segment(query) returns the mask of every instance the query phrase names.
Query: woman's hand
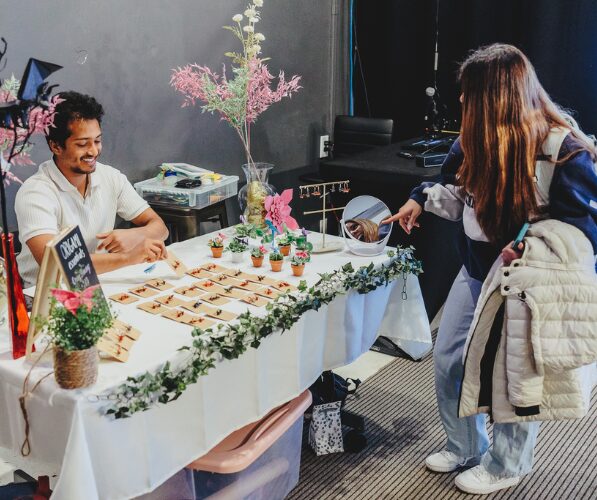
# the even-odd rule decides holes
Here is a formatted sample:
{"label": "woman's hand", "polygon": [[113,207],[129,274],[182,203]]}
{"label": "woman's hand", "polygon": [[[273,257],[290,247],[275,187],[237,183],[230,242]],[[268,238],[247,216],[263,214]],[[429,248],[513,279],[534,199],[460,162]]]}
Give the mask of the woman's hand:
{"label": "woman's hand", "polygon": [[501,254],[504,266],[509,266],[513,260],[519,259],[522,255],[524,249],[524,245],[523,241],[518,244],[516,249],[512,248],[513,241],[512,241],[502,249]]}
{"label": "woman's hand", "polygon": [[399,210],[396,214],[382,221],[381,224],[388,224],[392,222],[398,221],[400,225],[407,234],[410,234],[413,227],[421,227],[416,221],[423,210],[421,206],[414,199],[409,199]]}

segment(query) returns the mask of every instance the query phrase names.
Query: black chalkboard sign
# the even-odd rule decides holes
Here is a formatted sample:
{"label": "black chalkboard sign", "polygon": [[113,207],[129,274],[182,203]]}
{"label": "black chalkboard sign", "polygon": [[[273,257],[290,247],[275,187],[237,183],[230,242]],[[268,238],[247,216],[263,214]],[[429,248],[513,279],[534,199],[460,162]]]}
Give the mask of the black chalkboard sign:
{"label": "black chalkboard sign", "polygon": [[65,233],[61,233],[58,237],[52,240],[51,246],[61,267],[63,277],[69,289],[81,291],[91,286],[99,284],[99,279],[95,270],[88,250],[79,227],[76,226]]}

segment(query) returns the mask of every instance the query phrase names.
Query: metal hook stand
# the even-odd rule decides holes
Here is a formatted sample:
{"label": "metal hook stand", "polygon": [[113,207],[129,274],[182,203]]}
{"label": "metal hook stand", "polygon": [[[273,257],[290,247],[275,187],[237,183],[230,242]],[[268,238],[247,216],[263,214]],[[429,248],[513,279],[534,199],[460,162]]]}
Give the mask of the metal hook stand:
{"label": "metal hook stand", "polygon": [[336,251],[340,250],[344,247],[343,243],[336,241],[326,242],[327,218],[327,213],[345,209],[345,207],[331,208],[327,208],[326,203],[326,197],[328,193],[337,191],[343,193],[347,193],[351,190],[348,186],[350,180],[329,182],[299,186],[300,192],[307,192],[303,197],[309,198],[311,196],[321,196],[322,200],[322,210],[305,211],[302,215],[322,214],[322,239],[321,243],[314,244],[312,253],[322,253]]}

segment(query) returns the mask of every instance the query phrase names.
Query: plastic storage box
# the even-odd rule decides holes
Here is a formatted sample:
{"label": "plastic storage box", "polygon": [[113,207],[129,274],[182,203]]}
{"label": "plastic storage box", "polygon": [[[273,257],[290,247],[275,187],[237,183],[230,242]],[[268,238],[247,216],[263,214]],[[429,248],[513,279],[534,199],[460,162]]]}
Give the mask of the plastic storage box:
{"label": "plastic storage box", "polygon": [[236,195],[239,176],[223,176],[218,182],[211,184],[205,184],[196,188],[188,189],[178,188],[164,184],[161,179],[154,178],[136,183],[135,182],[134,187],[141,197],[150,203],[199,209],[203,208]]}
{"label": "plastic storage box", "polygon": [[261,420],[237,430],[212,449],[209,453],[192,463],[150,494],[139,497],[145,500],[181,500],[185,499],[218,500],[283,500],[298,482],[299,476],[302,436],[303,414],[311,403],[311,392],[305,391],[298,397],[274,410]]}

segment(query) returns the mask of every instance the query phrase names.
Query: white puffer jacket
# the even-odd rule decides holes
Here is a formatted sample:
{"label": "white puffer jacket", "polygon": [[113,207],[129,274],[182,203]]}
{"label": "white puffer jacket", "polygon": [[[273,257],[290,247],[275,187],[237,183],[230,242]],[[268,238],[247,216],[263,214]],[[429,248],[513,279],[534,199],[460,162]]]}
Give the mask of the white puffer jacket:
{"label": "white puffer jacket", "polygon": [[459,417],[489,412],[496,423],[581,418],[587,413],[596,370],[597,350],[597,276],[595,272],[595,260],[591,244],[579,229],[552,219],[533,224],[526,235],[523,256],[505,267],[499,257],[484,283],[464,350],[464,374],[459,405]]}

